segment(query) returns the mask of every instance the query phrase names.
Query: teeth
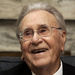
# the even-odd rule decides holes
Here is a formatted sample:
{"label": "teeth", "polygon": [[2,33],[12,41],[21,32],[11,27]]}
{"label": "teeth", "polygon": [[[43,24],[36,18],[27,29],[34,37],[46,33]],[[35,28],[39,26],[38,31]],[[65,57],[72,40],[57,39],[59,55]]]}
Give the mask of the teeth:
{"label": "teeth", "polygon": [[33,54],[44,52],[49,49],[35,49],[31,51]]}

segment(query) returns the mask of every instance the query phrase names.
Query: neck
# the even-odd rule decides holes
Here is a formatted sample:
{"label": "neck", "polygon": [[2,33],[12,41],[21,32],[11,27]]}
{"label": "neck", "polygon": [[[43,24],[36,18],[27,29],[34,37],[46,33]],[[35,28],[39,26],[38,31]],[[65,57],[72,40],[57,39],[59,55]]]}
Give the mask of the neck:
{"label": "neck", "polygon": [[44,66],[44,67],[33,69],[33,71],[35,74],[36,75],[52,75],[59,69],[60,65],[60,60],[59,62],[55,62],[54,64]]}

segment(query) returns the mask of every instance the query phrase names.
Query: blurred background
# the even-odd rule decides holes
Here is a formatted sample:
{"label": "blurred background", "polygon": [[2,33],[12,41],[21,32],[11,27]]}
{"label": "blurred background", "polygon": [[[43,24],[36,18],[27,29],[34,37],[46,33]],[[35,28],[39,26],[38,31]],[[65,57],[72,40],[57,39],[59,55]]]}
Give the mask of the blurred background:
{"label": "blurred background", "polygon": [[21,54],[20,46],[18,41],[16,37],[16,21],[20,13],[23,6],[29,2],[33,2],[31,1],[35,2],[42,1],[47,2],[49,3],[60,11],[64,17],[66,23],[67,33],[67,38],[66,36],[67,40],[65,46],[65,50],[63,54],[63,55],[67,56],[67,55],[71,56],[75,56],[75,0],[0,0],[0,56],[20,56]]}

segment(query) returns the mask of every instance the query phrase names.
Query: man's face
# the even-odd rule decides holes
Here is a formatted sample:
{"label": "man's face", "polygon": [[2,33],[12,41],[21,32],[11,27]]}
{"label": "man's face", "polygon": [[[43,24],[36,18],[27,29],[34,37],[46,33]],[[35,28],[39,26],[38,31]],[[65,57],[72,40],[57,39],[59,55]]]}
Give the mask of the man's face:
{"label": "man's face", "polygon": [[[25,16],[21,22],[20,29],[20,31],[24,32],[25,31],[24,35],[29,38],[26,38],[26,41],[25,39],[22,41],[20,41],[22,51],[22,55],[24,58],[26,63],[31,67],[42,67],[47,65],[48,66],[49,64],[52,65],[57,62],[59,61],[59,59],[61,51],[63,51],[64,47],[65,37],[63,32],[58,30],[59,29],[55,29],[58,27],[58,23],[55,17],[56,16],[54,16],[48,12],[43,10],[36,10],[38,11],[33,11],[29,13]],[[51,27],[57,27],[52,29],[51,28]],[[47,32],[48,30],[48,34]]]}

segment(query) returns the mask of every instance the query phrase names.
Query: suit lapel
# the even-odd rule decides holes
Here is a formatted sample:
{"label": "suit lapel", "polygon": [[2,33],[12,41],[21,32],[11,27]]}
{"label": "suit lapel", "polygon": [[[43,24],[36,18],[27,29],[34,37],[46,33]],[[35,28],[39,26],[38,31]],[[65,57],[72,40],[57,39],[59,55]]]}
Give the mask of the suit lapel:
{"label": "suit lapel", "polygon": [[68,64],[64,63],[63,64],[63,75],[74,75],[75,73],[75,67],[72,66]]}

